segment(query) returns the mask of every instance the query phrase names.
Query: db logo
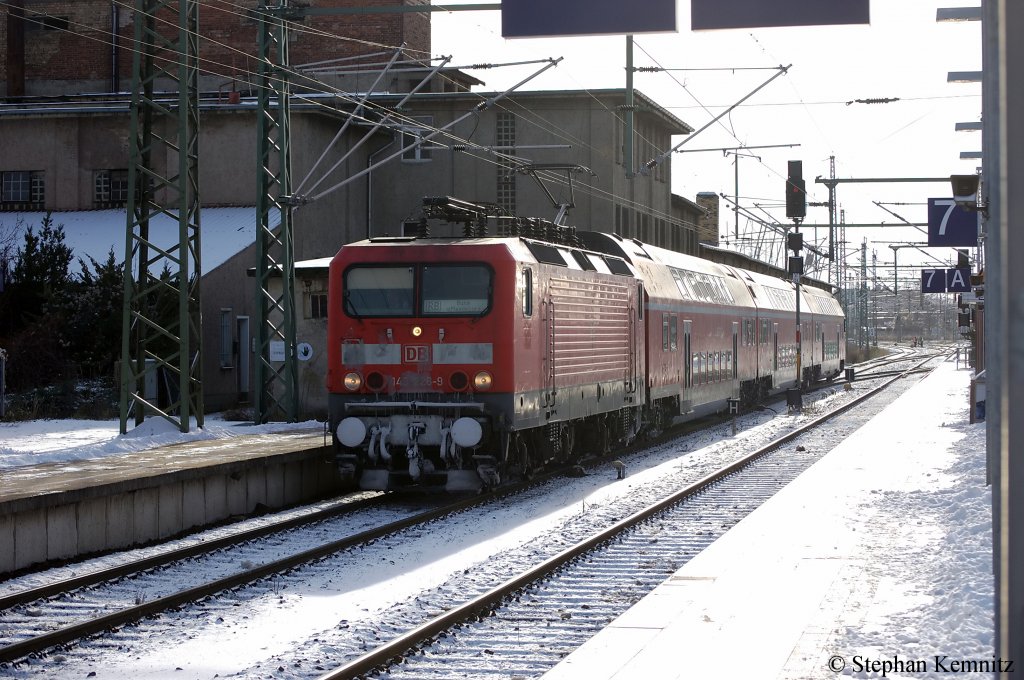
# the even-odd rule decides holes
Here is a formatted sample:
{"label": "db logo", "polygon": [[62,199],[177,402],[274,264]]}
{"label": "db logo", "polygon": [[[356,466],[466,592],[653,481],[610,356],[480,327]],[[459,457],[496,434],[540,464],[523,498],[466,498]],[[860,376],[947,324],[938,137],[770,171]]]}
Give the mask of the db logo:
{"label": "db logo", "polygon": [[429,361],[429,346],[413,345],[403,345],[404,355],[403,361],[406,363],[425,363]]}

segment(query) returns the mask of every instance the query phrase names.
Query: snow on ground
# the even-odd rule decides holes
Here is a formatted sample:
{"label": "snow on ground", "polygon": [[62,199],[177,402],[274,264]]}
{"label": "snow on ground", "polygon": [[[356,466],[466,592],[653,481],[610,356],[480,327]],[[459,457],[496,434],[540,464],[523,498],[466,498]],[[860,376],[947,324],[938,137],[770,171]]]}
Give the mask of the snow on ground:
{"label": "snow on ground", "polygon": [[[990,661],[994,658],[994,580],[992,572],[992,527],[991,488],[986,483],[985,422],[968,423],[968,372],[953,370],[948,361],[924,384],[889,408],[891,440],[874,443],[890,454],[883,476],[903,482],[874,493],[859,506],[863,514],[851,528],[860,539],[862,551],[872,556],[859,580],[876,585],[872,592],[861,591],[867,601],[852,609],[833,649],[847,659],[846,675],[861,677],[923,678],[963,676],[951,670],[955,660]],[[923,669],[909,665],[909,661],[924,661]],[[904,661],[902,673],[897,661]]]}
{"label": "snow on ground", "polygon": [[[947,362],[925,382],[887,408],[892,438],[883,444],[894,460],[901,459],[918,468],[900,472],[910,481],[903,487],[870,493],[845,519],[848,529],[861,539],[868,566],[849,575],[857,581],[838,588],[854,595],[846,615],[835,620],[825,648],[844,656],[848,665],[839,675],[854,677],[947,677],[932,666],[927,673],[900,673],[891,668],[854,666],[854,656],[862,663],[929,658],[941,653],[957,659],[985,659],[993,656],[993,579],[991,571],[991,493],[985,482],[985,425],[967,423],[968,371],[956,370]],[[27,423],[0,423],[0,469],[27,464],[101,457],[176,442],[296,429],[296,424],[251,425],[230,423],[208,415],[205,428],[183,435],[163,420],[149,419],[143,426],[120,437],[117,421],[35,421]],[[103,677],[214,677],[214,673],[243,676],[252,656],[266,660],[296,641],[285,630],[290,620],[279,608],[277,630],[258,631],[229,625],[227,615],[220,636],[200,635],[187,644],[169,646],[168,654],[189,653],[188,672],[176,671],[171,659],[142,659],[149,644],[142,642],[137,663],[118,668],[114,656],[86,661],[86,668],[106,668]],[[372,586],[394,589],[405,569],[384,562],[374,569],[359,604],[368,611],[375,609]],[[452,535],[433,542],[436,556],[422,555],[417,565],[433,564],[461,549]],[[289,612],[297,616],[320,616],[326,629],[343,610],[322,592],[324,611]],[[492,550],[512,534],[526,530],[525,522],[479,540],[481,545],[469,551]],[[818,665],[807,677],[836,677],[834,673]],[[721,443],[700,441],[688,455]],[[29,667],[17,677],[32,677],[44,669]],[[425,579],[421,569],[403,575],[407,579]],[[256,618],[256,611],[242,607],[238,616]],[[848,480],[837,477],[834,488],[841,489]],[[322,428],[314,420],[299,427]],[[539,513],[558,515],[568,507]],[[64,670],[86,670],[72,663]],[[630,475],[629,482],[638,482],[640,475]]]}
{"label": "snow on ground", "polygon": [[158,417],[149,418],[123,435],[119,434],[119,420],[37,420],[14,422],[0,422],[0,469],[45,463],[92,459],[144,450],[182,442],[220,439],[246,435],[309,429],[314,431],[322,429],[323,424],[316,421],[300,423],[273,423],[256,426],[251,423],[226,421],[218,414],[205,415],[203,428],[196,427],[194,418],[189,433],[182,433],[170,422]]}

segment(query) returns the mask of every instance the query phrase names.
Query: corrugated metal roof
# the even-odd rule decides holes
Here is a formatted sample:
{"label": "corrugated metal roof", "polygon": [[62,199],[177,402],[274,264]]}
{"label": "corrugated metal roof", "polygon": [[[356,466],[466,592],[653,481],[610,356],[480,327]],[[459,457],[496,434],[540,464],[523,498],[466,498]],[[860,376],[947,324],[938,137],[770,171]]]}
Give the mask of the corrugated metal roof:
{"label": "corrugated metal roof", "polygon": [[[66,244],[72,248],[75,257],[88,261],[89,256],[103,263],[112,248],[117,262],[124,260],[127,217],[125,209],[54,211],[50,213],[55,226],[63,225]],[[202,272],[210,271],[255,241],[256,229],[256,215],[254,206],[202,208],[199,219],[201,231],[200,243]],[[17,249],[23,246],[23,234],[28,225],[38,230],[47,212],[0,212],[0,237],[13,232]],[[159,246],[164,247],[177,241],[177,222],[163,214],[153,216],[150,227],[153,240]],[[280,225],[280,215],[276,209],[271,209],[271,227]],[[71,268],[77,271],[77,260]]]}

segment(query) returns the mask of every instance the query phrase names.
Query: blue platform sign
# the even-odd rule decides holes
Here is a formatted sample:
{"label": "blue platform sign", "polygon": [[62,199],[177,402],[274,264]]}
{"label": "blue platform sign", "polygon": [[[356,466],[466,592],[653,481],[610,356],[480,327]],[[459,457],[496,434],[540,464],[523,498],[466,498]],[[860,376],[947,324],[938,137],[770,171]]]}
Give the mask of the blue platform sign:
{"label": "blue platform sign", "polygon": [[551,0],[501,0],[502,36],[506,38],[541,37],[576,35],[626,34],[677,31],[676,0]]}
{"label": "blue platform sign", "polygon": [[956,293],[973,292],[970,280],[970,267],[959,267],[950,269],[922,269],[921,276],[921,293]]}
{"label": "blue platform sign", "polygon": [[691,30],[770,27],[852,24],[869,24],[869,0],[691,0]]}
{"label": "blue platform sign", "polygon": [[958,293],[971,292],[972,288],[970,278],[970,267],[963,267],[947,270],[947,291],[951,293]]}
{"label": "blue platform sign", "polygon": [[976,246],[979,232],[980,218],[979,212],[966,209],[957,205],[953,198],[928,198],[928,246]]}
{"label": "blue platform sign", "polygon": [[923,269],[921,273],[922,282],[921,293],[942,293],[946,292],[946,269]]}

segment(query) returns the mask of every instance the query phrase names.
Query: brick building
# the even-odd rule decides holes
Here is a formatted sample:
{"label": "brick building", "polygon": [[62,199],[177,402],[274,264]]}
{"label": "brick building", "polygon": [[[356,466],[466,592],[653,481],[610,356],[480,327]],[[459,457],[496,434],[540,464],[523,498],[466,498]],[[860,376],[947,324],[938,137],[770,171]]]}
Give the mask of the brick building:
{"label": "brick building", "polygon": [[[428,143],[412,147],[384,165],[318,200],[298,207],[294,214],[298,340],[313,346],[312,356],[300,368],[300,410],[305,417],[325,409],[326,262],[343,244],[371,236],[402,233],[404,223],[416,218],[423,196],[443,195],[496,204],[524,216],[554,217],[556,208],[531,177],[514,173],[492,152],[497,147],[538,163],[578,165],[592,172],[574,175],[574,203],[567,222],[582,229],[612,231],[668,248],[699,255],[706,208],[671,192],[671,163],[655,165],[650,172],[627,179],[623,154],[626,129],[620,111],[627,98],[623,90],[516,92],[494,107],[479,107],[495,94],[469,91],[480,82],[458,71],[446,71],[397,112],[398,97],[423,75],[430,48],[428,14],[314,17],[292,30],[291,63],[323,81],[322,88],[368,89],[372,69],[357,77],[323,69],[359,52],[378,62],[385,46],[406,43],[405,55],[424,62],[383,83],[369,101],[376,115],[395,110],[395,122],[373,132],[368,143],[349,155],[354,143],[366,134],[366,125],[351,125],[335,147],[328,149],[355,105],[347,97],[297,98],[292,107],[292,175],[297,184],[320,159],[324,167],[341,164],[324,186],[352,177],[426,133],[478,108],[478,113]],[[135,15],[114,2],[24,0],[26,20],[0,21],[0,44],[5,44],[0,104],[0,220],[18,210],[89,211],[122,207],[126,204],[129,129],[130,47]],[[227,4],[208,0],[200,3],[201,88],[199,185],[203,209],[256,204],[256,117],[249,75],[254,69],[256,24],[245,8],[256,8],[256,0]],[[247,273],[255,264],[254,244],[234,253],[205,258],[203,269],[203,380],[205,405],[214,410],[247,403],[251,399],[256,283]],[[638,91],[633,167],[639,167],[693,129]],[[418,0],[324,0],[315,6],[426,4]],[[254,233],[252,223],[232,225],[219,218],[208,223],[224,230]],[[125,221],[113,214],[107,227],[123,240]],[[25,39],[21,48],[8,40],[17,21]],[[551,185],[557,200],[568,200],[565,184]],[[348,37],[324,39],[323,32]]]}
{"label": "brick building", "polygon": [[[130,89],[136,14],[130,4],[105,0],[12,0],[5,4],[4,21],[0,21],[0,44],[5,47],[0,68],[0,96],[70,95],[74,94],[123,92]],[[329,62],[361,55],[377,54],[391,46],[405,45],[405,53],[414,59],[429,61],[431,49],[429,13],[311,15],[294,24],[288,45],[292,65]],[[198,7],[201,38],[199,42],[200,90],[223,91],[236,87],[245,91],[256,64],[257,22],[253,13],[261,3],[256,0],[201,0]],[[333,7],[427,5],[430,0],[316,0],[317,10]]]}

